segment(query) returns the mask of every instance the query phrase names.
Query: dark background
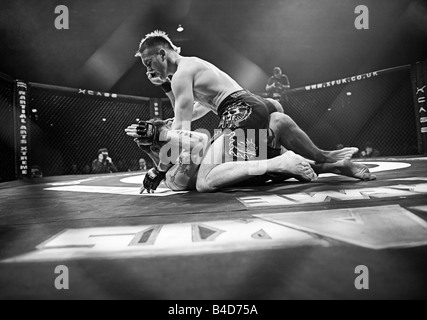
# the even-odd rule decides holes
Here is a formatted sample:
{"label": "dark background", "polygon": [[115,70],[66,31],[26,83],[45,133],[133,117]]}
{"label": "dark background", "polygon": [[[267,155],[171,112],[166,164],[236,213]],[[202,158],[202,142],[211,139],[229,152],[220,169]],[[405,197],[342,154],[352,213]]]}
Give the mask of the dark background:
{"label": "dark background", "polygon": [[[145,72],[138,59],[134,58],[140,39],[147,33],[159,28],[168,32],[175,43],[183,48],[183,55],[194,55],[207,59],[222,68],[247,88],[256,92],[262,92],[274,66],[281,66],[290,79],[292,87],[296,87],[403,64],[415,62],[427,57],[427,3],[421,0],[298,0],[125,0],[118,1],[108,0],[45,0],[39,1],[14,0],[0,3],[0,71],[24,80],[65,86],[78,87],[142,96],[162,96],[162,92],[150,84],[145,78]],[[370,29],[359,31],[354,26],[356,5],[365,4],[370,10]],[[57,30],[54,25],[56,5],[67,5],[70,11],[70,30]],[[181,34],[176,31],[178,24],[182,24],[185,29]]]}

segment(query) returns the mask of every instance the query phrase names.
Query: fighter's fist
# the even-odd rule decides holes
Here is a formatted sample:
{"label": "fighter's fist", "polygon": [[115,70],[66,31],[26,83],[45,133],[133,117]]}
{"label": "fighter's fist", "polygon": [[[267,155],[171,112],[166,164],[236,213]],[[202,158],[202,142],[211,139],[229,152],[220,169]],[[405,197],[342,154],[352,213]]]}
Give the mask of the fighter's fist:
{"label": "fighter's fist", "polygon": [[158,169],[154,168],[148,171],[144,179],[143,184],[140,191],[141,195],[146,189],[148,194],[149,193],[153,193],[157,188],[160,185],[161,181],[165,179],[166,173],[166,172],[159,171]]}
{"label": "fighter's fist", "polygon": [[134,124],[130,126],[128,126],[125,130],[126,134],[131,137],[135,138],[139,138],[139,136],[137,132],[137,130],[138,124]]}
{"label": "fighter's fist", "polygon": [[161,79],[159,76],[156,72],[147,72],[146,74],[151,83],[152,83],[157,86],[159,86],[163,84],[167,81],[169,81],[168,79],[166,80]]}

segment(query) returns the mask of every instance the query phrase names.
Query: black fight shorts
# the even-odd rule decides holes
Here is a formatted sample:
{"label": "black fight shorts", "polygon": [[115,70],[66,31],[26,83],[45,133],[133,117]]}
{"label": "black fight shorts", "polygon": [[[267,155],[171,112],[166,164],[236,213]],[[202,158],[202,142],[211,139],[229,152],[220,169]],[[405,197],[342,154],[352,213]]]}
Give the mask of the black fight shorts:
{"label": "black fight shorts", "polygon": [[269,118],[272,113],[277,111],[275,106],[268,100],[244,90],[233,93],[225,98],[218,108],[218,114],[221,119],[219,126],[219,132],[225,136],[225,142],[227,158],[234,161],[242,161],[259,160],[272,157],[278,155],[269,146],[267,149],[267,154],[260,154],[260,150],[265,150],[265,148],[260,148],[261,144],[268,145],[272,138],[272,132],[269,128]]}

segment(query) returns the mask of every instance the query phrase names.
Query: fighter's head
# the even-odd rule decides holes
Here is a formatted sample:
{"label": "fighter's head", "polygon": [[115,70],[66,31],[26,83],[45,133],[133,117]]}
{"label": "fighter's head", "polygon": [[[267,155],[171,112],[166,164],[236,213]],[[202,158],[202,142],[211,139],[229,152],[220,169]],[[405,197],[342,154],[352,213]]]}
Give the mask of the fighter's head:
{"label": "fighter's head", "polygon": [[173,54],[180,54],[181,49],[173,44],[171,40],[165,32],[159,30],[155,30],[144,37],[140,43],[138,50],[135,55],[136,57],[140,57],[143,63],[146,67],[148,72],[152,74],[152,77],[159,77],[163,79],[167,78],[167,56]]}

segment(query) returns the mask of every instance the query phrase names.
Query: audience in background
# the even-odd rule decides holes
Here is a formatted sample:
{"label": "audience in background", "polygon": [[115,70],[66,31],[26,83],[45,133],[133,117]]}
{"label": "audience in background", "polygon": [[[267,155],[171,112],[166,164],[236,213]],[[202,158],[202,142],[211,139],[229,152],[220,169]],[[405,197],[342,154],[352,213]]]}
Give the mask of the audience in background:
{"label": "audience in background", "polygon": [[381,156],[381,155],[380,151],[375,148],[371,142],[367,142],[364,149],[362,150],[360,150],[360,157],[365,158],[370,158],[377,157]]}
{"label": "audience in background", "polygon": [[270,96],[274,99],[279,100],[281,100],[282,96],[285,91],[290,89],[290,83],[288,78],[284,73],[283,75],[282,71],[280,67],[275,67],[273,71],[273,76],[270,77],[266,86],[266,90],[269,95]]}
{"label": "audience in background", "polygon": [[98,158],[93,161],[92,166],[92,173],[94,174],[113,173],[118,172],[118,168],[114,165],[113,161],[109,155],[108,150],[105,148],[98,150]]}
{"label": "audience in background", "polygon": [[139,160],[139,170],[142,171],[146,171],[148,170],[146,160],[142,158],[140,159]]}
{"label": "audience in background", "polygon": [[40,166],[36,165],[33,165],[31,168],[31,178],[41,178],[43,177],[43,173],[42,172]]}

